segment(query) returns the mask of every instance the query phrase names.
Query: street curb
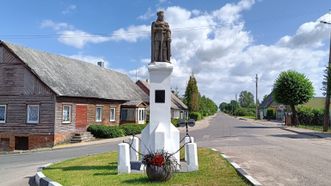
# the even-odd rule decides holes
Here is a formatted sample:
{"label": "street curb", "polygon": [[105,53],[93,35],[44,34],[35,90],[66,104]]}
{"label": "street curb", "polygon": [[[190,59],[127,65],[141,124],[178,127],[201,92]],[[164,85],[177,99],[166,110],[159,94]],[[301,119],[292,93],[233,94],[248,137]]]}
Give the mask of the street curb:
{"label": "street curb", "polygon": [[286,131],[293,132],[299,134],[311,136],[319,138],[327,138],[318,134],[305,132],[301,132],[287,128],[283,127],[281,129],[285,130]]}
{"label": "street curb", "polygon": [[35,183],[38,186],[63,186],[57,182],[53,181],[49,178],[45,176],[42,172],[43,169],[51,165],[52,165],[52,163],[48,163],[50,164],[47,164],[37,168],[37,172],[34,177]]}
{"label": "street curb", "polygon": [[214,148],[210,148],[212,151],[219,152],[222,157],[229,162],[232,166],[233,167],[234,167],[237,172],[238,173],[247,181],[252,185],[255,186],[262,186],[262,184],[256,180],[256,179],[251,176],[242,168],[236,163],[229,158],[229,157],[224,154],[220,152],[216,149]]}

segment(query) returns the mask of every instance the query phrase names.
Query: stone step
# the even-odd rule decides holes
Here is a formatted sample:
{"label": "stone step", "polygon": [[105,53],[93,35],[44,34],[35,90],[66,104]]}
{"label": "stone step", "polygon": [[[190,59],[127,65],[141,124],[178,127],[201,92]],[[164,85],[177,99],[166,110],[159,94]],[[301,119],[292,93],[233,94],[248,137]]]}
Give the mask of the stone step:
{"label": "stone step", "polygon": [[82,132],[80,133],[75,133],[72,137],[70,142],[73,143],[79,143],[85,141],[90,141],[95,139],[93,135],[89,132]]}

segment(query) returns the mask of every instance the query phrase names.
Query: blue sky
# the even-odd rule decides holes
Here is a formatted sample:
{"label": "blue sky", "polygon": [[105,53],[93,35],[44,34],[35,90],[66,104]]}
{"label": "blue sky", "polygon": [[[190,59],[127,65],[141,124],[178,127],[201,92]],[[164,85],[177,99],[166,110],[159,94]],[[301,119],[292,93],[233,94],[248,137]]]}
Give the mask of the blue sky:
{"label": "blue sky", "polygon": [[[174,74],[173,87],[177,87],[183,93],[188,76],[193,71],[197,76],[201,93],[213,98],[218,102],[233,99],[234,95],[244,89],[254,91],[252,78],[256,72],[261,76],[261,97],[270,91],[273,81],[282,70],[294,69],[306,74],[314,83],[316,95],[321,95],[319,79],[322,73],[323,63],[327,63],[327,42],[326,27],[321,28],[313,23],[328,12],[327,1],[323,0],[238,0],[232,1],[210,0],[206,1],[198,0],[183,1],[169,0],[156,1],[148,0],[133,0],[110,1],[106,0],[90,1],[46,1],[38,0],[32,1],[2,0],[0,20],[1,24],[0,39],[14,43],[54,53],[86,60],[93,63],[101,59],[107,62],[108,68],[118,70],[128,74],[135,80],[136,73],[140,79],[147,78],[146,64],[150,55],[149,25],[155,18],[155,12],[160,9],[166,10],[166,14],[174,33],[173,49],[177,51],[173,56],[174,65],[179,69]],[[295,61],[301,59],[305,64],[313,60],[311,66],[303,65]],[[321,32],[316,33],[311,29],[312,25]],[[256,65],[269,67],[256,69]],[[196,31],[191,30],[196,27],[200,28]],[[225,40],[233,36],[234,40]],[[302,59],[296,57],[302,54]],[[270,67],[271,62],[275,65]],[[207,38],[203,39],[205,34]]]}

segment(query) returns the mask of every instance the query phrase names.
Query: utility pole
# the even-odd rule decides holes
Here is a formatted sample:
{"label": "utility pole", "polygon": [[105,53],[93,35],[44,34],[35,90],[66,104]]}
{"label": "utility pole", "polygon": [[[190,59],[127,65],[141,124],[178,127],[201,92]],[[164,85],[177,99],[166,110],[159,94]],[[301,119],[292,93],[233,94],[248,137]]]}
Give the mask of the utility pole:
{"label": "utility pole", "polygon": [[259,108],[258,101],[258,74],[256,74],[256,79],[255,77],[256,81],[256,119],[258,119],[258,106]]}
{"label": "utility pole", "polygon": [[[326,93],[325,104],[324,113],[323,130],[325,132],[327,132],[329,127],[330,117],[330,113],[329,115],[330,109],[330,87],[331,89],[330,85],[331,81],[330,83],[331,77],[330,78],[331,72],[330,73],[331,64],[331,31],[330,33],[330,39],[329,56],[329,60],[327,69],[326,88]],[[326,21],[321,21],[322,24],[326,24],[331,25],[331,23]]]}

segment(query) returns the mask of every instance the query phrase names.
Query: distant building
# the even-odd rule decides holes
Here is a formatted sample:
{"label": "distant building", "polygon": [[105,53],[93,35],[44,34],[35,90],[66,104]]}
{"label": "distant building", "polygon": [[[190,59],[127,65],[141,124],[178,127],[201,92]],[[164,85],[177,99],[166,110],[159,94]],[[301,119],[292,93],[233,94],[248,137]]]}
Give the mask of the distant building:
{"label": "distant building", "polygon": [[273,100],[272,93],[270,93],[262,102],[259,106],[260,119],[269,119],[271,118],[267,118],[267,110],[272,110],[274,114],[274,118],[271,119],[274,119],[282,121],[286,118],[285,117],[286,106],[282,104],[280,104]]}
{"label": "distant building", "polygon": [[[171,95],[171,115],[172,119],[186,119],[188,116],[188,108],[173,92]],[[149,96],[149,84],[147,80],[146,81],[138,80],[136,83],[146,94],[147,95]]]}
{"label": "distant building", "polygon": [[74,133],[79,132],[84,132],[89,124],[112,125],[117,125],[128,122],[139,123],[145,123],[145,109],[147,106],[148,97],[127,75],[111,70],[102,67],[104,64],[95,65],[77,60],[32,49],[0,41],[0,150],[22,150],[52,146],[69,140]]}

